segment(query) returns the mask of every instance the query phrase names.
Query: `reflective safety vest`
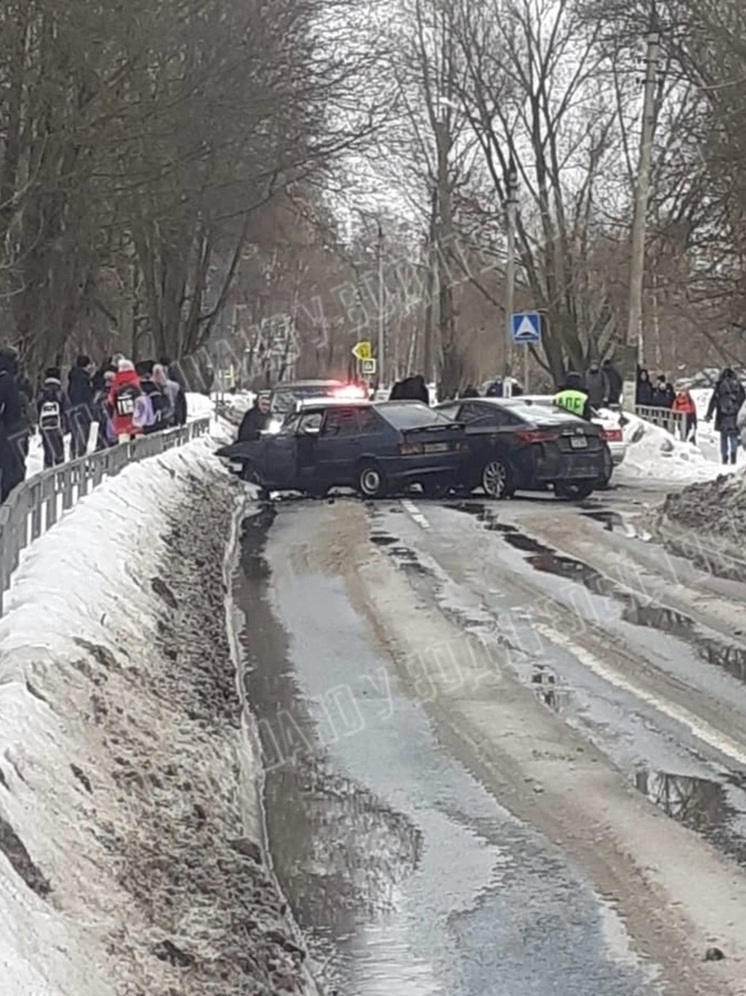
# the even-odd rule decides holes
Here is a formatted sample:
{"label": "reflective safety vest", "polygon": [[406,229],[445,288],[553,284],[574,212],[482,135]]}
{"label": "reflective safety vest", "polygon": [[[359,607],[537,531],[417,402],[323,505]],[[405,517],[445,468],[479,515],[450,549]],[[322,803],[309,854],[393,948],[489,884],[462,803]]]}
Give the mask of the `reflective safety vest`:
{"label": "reflective safety vest", "polygon": [[562,390],[555,395],[553,400],[554,404],[582,418],[589,398],[582,390],[572,389],[567,388]]}

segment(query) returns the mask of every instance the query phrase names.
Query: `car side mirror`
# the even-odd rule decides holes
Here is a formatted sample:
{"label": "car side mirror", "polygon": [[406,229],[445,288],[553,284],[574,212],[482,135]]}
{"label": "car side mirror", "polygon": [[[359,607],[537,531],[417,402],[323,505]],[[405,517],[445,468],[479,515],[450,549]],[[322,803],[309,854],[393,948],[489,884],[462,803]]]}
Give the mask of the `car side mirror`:
{"label": "car side mirror", "polygon": [[320,432],[320,426],[304,426],[302,430],[302,434],[309,436],[318,436]]}

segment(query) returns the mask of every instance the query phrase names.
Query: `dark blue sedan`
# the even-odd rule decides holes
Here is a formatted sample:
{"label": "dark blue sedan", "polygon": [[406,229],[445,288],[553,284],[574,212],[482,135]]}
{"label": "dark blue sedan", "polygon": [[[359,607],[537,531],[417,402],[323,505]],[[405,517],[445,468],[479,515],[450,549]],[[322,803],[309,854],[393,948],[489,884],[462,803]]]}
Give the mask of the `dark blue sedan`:
{"label": "dark blue sedan", "polygon": [[435,497],[446,493],[455,482],[465,451],[464,429],[444,415],[419,402],[403,401],[374,404],[364,401],[347,401],[324,399],[317,402],[305,402],[300,411],[290,414],[277,433],[263,432],[258,440],[235,443],[218,451],[219,455],[240,468],[242,477],[268,491],[298,491],[319,497],[333,487],[350,487],[368,498],[378,497],[420,484],[426,495]]}

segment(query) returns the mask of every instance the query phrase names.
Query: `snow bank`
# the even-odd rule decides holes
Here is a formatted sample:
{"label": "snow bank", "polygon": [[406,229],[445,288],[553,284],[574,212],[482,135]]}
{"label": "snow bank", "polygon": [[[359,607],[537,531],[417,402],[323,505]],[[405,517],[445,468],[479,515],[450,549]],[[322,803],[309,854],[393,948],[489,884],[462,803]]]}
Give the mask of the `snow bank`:
{"label": "snow bank", "polygon": [[[163,513],[178,497],[186,470],[197,471],[210,456],[214,444],[201,440],[155,459],[132,465],[118,477],[105,482],[27,552],[6,597],[6,609],[0,627],[0,827],[11,826],[28,855],[21,860],[8,844],[8,832],[0,833],[0,924],[0,958],[3,996],[62,996],[106,996],[120,989],[102,955],[112,941],[110,907],[130,905],[113,876],[102,874],[106,849],[91,837],[89,793],[73,771],[94,770],[100,746],[98,731],[91,729],[81,712],[93,706],[83,699],[79,670],[83,647],[136,647],[142,643],[142,620],[148,617],[152,595],[142,576],[162,546]],[[49,881],[49,896],[23,883],[34,873]],[[125,935],[133,929],[122,918],[115,929]]]}
{"label": "snow bank", "polygon": [[642,481],[663,482],[674,484],[690,484],[711,481],[724,474],[731,474],[737,468],[723,467],[719,461],[719,441],[717,445],[717,463],[704,454],[700,447],[701,427],[698,428],[698,445],[680,441],[667,431],[625,411],[626,424],[623,431],[627,448],[624,462],[615,472],[615,481],[625,484],[638,484]]}
{"label": "snow bank", "polygon": [[6,611],[0,622],[0,974],[3,996],[110,996],[143,992],[203,996],[242,991],[249,960],[258,991],[301,991],[302,955],[272,881],[264,871],[260,845],[244,836],[246,795],[239,791],[242,763],[241,709],[226,635],[222,557],[236,486],[213,457],[214,441],[203,439],[129,467],[96,489],[28,550],[6,597]]}
{"label": "snow bank", "polygon": [[188,420],[195,421],[204,418],[211,418],[214,413],[214,404],[209,396],[200,393],[186,392]]}

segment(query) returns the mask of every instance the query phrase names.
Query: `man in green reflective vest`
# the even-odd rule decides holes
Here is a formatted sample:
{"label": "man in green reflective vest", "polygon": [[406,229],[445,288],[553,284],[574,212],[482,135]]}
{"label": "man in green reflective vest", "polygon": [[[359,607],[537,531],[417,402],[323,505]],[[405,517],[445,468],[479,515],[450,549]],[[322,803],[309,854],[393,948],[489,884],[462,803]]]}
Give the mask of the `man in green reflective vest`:
{"label": "man in green reflective vest", "polygon": [[584,388],[582,375],[576,372],[569,372],[566,377],[564,387],[553,397],[554,404],[575,415],[590,421],[592,417],[592,412],[587,391]]}

